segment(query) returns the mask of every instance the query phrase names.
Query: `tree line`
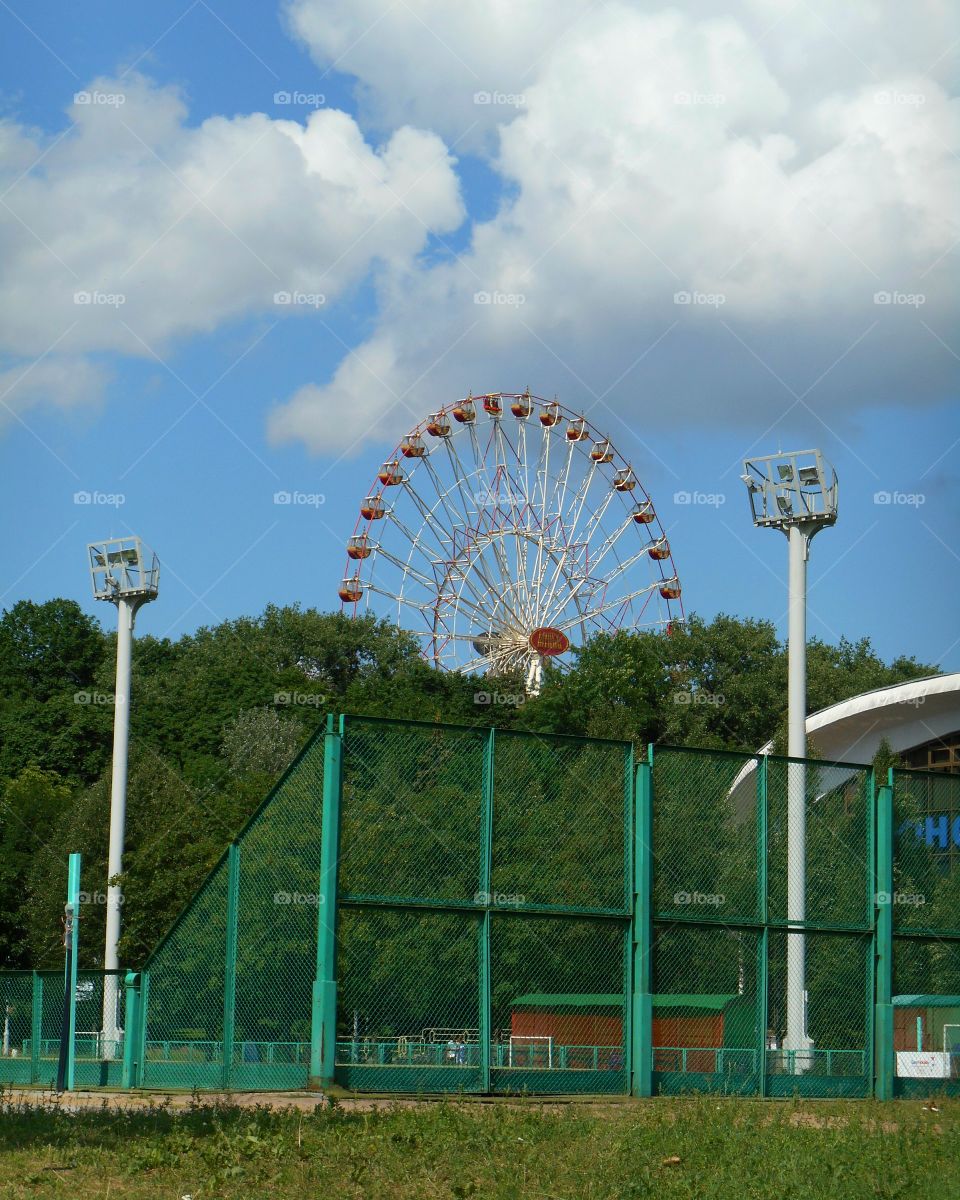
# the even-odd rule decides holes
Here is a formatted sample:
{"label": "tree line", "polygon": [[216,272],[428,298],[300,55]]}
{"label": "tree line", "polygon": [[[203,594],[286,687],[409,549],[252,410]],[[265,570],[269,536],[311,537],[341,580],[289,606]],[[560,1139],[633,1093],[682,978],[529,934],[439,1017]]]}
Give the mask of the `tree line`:
{"label": "tree line", "polygon": [[[785,727],[787,656],[772,623],[722,615],[709,622],[694,616],[671,633],[639,632],[596,637],[577,652],[569,672],[547,669],[541,695],[528,699],[518,676],[477,679],[437,672],[425,662],[414,639],[385,621],[271,604],[261,615],[225,621],[174,640],[141,635],[134,646],[122,961],[139,963],[156,943],[300,746],[332,711],[623,739],[754,751],[771,738],[782,745]],[[84,854],[82,962],[95,967],[102,952],[116,638],[71,600],[43,602],[21,601],[0,616],[0,963],[5,968],[61,964],[61,923],[68,851]],[[832,645],[813,639],[808,650],[808,698],[811,712],[869,689],[934,673],[936,669],[905,655],[885,664],[866,639]]]}

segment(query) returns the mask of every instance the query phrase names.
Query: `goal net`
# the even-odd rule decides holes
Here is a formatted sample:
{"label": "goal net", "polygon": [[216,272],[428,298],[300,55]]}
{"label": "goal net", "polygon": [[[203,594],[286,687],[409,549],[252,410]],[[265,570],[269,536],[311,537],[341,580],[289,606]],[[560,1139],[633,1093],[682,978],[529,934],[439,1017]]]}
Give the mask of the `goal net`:
{"label": "goal net", "polygon": [[509,1066],[514,1067],[537,1068],[553,1068],[553,1036],[527,1036],[511,1035],[509,1045]]}

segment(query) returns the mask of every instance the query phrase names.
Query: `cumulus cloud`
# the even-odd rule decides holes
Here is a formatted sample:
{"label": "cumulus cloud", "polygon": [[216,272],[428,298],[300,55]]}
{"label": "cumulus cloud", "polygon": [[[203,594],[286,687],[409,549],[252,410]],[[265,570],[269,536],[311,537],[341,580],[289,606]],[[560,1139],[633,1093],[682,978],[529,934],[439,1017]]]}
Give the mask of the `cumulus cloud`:
{"label": "cumulus cloud", "polygon": [[[210,118],[194,128],[178,92],[133,75],[121,80],[98,79],[76,97],[69,114],[72,124],[59,137],[44,137],[8,122],[2,129],[0,188],[5,194],[0,213],[0,353],[8,355],[15,378],[18,364],[50,352],[52,360],[29,380],[33,392],[64,357],[106,351],[138,355],[161,349],[171,339],[210,330],[241,315],[269,310],[281,314],[312,310],[334,301],[379,263],[397,271],[422,250],[432,232],[453,230],[463,219],[463,210],[453,161],[438,135],[402,126],[377,148],[366,141],[353,118],[340,111],[317,110],[303,124],[260,115]],[[76,377],[97,391],[101,378],[91,369]]]}
{"label": "cumulus cloud", "polygon": [[109,371],[101,364],[77,356],[58,356],[0,371],[0,430],[23,417],[24,413],[41,404],[51,405],[62,411],[102,402],[109,379]]}
{"label": "cumulus cloud", "polygon": [[[678,0],[659,9],[638,1],[505,0],[449,5],[442,0],[287,0],[287,23],[321,68],[355,76],[360,116],[320,109],[300,123],[254,113],[191,124],[182,96],[140,77],[95,80],[72,106],[70,128],[55,138],[9,123],[0,125],[0,353],[11,384],[42,354],[46,368],[17,386],[23,408],[38,403],[51,372],[83,364],[63,391],[71,404],[103,392],[103,376],[86,354],[145,354],[254,312],[310,316],[372,279],[379,309],[373,331],[326,379],[307,379],[267,417],[270,437],[340,454],[374,436],[390,439],[435,405],[467,390],[531,386],[619,422],[640,425],[773,421],[792,407],[835,425],[875,402],[939,400],[955,383],[949,333],[957,304],[950,273],[957,241],[958,127],[946,75],[958,17],[944,1],[854,0],[840,7],[817,0],[787,10],[778,0],[732,0],[721,15],[709,0]],[[456,231],[465,217],[454,153],[479,156],[502,186],[496,214],[471,226],[457,253],[424,255],[433,235]]]}
{"label": "cumulus cloud", "polygon": [[736,5],[721,19],[696,2],[654,12],[621,2],[590,9],[565,36],[544,36],[552,12],[560,29],[572,12],[561,5],[531,4],[514,20],[508,4],[450,8],[427,0],[413,6],[417,21],[375,0],[332,6],[337,18],[324,25],[316,0],[294,0],[290,18],[319,59],[356,73],[381,120],[435,115],[434,125],[452,139],[464,129],[464,63],[487,87],[523,93],[523,107],[479,105],[497,137],[491,159],[507,195],[494,219],[475,225],[469,249],[454,262],[403,265],[382,280],[380,325],[326,383],[306,385],[270,419],[274,437],[298,438],[319,451],[328,413],[350,411],[341,433],[344,449],[366,428],[394,433],[432,404],[475,389],[534,387],[640,425],[774,420],[796,406],[833,425],[867,404],[943,398],[952,384],[955,359],[941,341],[956,306],[948,265],[959,234],[955,203],[959,180],[957,105],[935,78],[950,35],[939,3],[903,14],[887,5],[856,3],[836,13],[804,7],[795,17],[762,0]]}

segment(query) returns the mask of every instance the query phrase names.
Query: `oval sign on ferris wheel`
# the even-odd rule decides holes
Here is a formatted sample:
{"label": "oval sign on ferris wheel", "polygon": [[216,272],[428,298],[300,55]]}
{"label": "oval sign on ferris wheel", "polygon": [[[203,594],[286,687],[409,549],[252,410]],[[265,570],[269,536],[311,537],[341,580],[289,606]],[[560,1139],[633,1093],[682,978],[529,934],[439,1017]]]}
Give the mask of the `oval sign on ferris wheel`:
{"label": "oval sign on ferris wheel", "polygon": [[545,626],[534,629],[530,634],[529,641],[531,648],[543,657],[548,657],[562,654],[569,650],[571,645],[570,640],[564,632],[554,627]]}

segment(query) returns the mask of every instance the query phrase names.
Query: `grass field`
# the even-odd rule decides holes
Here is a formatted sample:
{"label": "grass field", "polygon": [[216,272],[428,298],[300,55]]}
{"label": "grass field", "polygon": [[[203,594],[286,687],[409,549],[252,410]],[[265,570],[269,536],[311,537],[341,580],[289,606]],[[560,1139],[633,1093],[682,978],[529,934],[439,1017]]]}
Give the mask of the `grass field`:
{"label": "grass field", "polygon": [[121,1198],[284,1200],[303,1197],[452,1198],[576,1200],[657,1196],[657,1200],[799,1200],[803,1198],[893,1200],[955,1200],[960,1194],[960,1102],[782,1104],[701,1098],[619,1104],[435,1103],[291,1108],[245,1107],[197,1102],[175,1111],[166,1105],[122,1109],[92,1106],[78,1111],[7,1094],[0,1123],[0,1197]]}

